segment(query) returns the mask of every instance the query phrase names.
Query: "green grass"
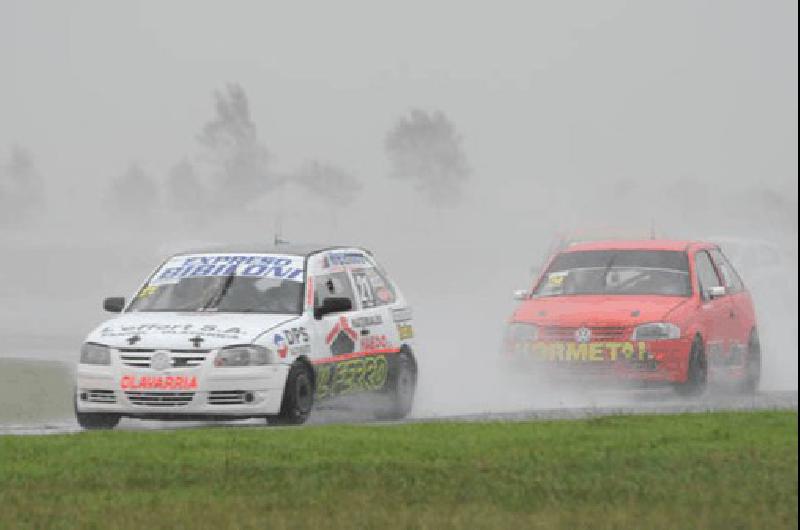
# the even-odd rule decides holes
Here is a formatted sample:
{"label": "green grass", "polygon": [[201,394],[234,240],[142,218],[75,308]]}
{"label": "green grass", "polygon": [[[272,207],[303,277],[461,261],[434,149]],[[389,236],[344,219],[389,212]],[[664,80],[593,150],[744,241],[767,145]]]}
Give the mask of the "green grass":
{"label": "green grass", "polygon": [[73,417],[72,391],[74,383],[72,368],[63,363],[51,361],[15,359],[0,359],[0,424],[15,424],[36,423]]}
{"label": "green grass", "polygon": [[572,421],[517,423],[440,423],[292,428],[226,428],[151,432],[94,432],[75,435],[0,438],[0,528],[391,528],[796,528],[798,499],[798,417],[796,411],[617,417]]}

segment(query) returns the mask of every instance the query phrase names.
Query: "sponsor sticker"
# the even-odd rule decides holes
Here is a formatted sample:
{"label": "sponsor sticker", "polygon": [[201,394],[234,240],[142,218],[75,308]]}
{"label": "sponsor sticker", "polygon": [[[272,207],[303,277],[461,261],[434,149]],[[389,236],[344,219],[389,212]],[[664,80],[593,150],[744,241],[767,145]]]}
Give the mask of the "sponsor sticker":
{"label": "sponsor sticker", "polygon": [[289,346],[285,338],[279,333],[275,333],[273,342],[276,348],[278,354],[281,359],[286,358],[289,350]]}
{"label": "sponsor sticker", "polygon": [[145,376],[123,375],[120,380],[120,388],[123,390],[135,390],[139,389],[158,390],[192,390],[197,388],[198,384],[196,376]]}
{"label": "sponsor sticker", "polygon": [[377,314],[373,315],[369,315],[361,317],[353,318],[351,322],[353,327],[363,328],[382,324],[383,321],[381,316]]}
{"label": "sponsor sticker", "polygon": [[389,342],[386,335],[369,335],[371,336],[362,337],[361,342],[361,346],[362,350],[370,351],[371,350],[380,350],[388,348]]}
{"label": "sponsor sticker", "polygon": [[325,262],[325,267],[359,265],[367,265],[368,263],[366,257],[360,253],[354,253],[335,252],[327,254]]}
{"label": "sponsor sticker", "polygon": [[300,257],[288,256],[258,255],[235,255],[215,254],[211,255],[179,256],[171,259],[159,269],[150,283],[150,287],[165,284],[178,283],[181,279],[196,277],[217,277],[236,276],[258,278],[274,278],[299,282],[303,282],[303,261]]}
{"label": "sponsor sticker", "polygon": [[227,339],[235,339],[247,332],[238,327],[223,327],[211,324],[200,325],[190,324],[177,324],[145,323],[145,324],[110,326],[103,328],[100,332],[103,337],[127,337],[133,335],[137,336],[150,334],[175,335],[194,335],[195,337],[207,337]]}
{"label": "sponsor sticker", "polygon": [[403,322],[412,320],[412,310],[408,307],[403,307],[405,308],[392,309],[392,313],[394,322]]}
{"label": "sponsor sticker", "polygon": [[315,365],[316,379],[316,398],[318,399],[364,391],[374,391],[382,389],[386,384],[388,373],[388,363],[385,356],[367,356],[331,363]]}
{"label": "sponsor sticker", "polygon": [[411,324],[397,324],[397,328],[400,341],[412,339],[414,335],[413,328]]}
{"label": "sponsor sticker", "polygon": [[552,362],[605,362],[628,361],[644,361],[650,358],[646,342],[594,342],[588,343],[562,342],[520,341],[515,343],[514,348],[517,353],[530,355],[534,360]]}

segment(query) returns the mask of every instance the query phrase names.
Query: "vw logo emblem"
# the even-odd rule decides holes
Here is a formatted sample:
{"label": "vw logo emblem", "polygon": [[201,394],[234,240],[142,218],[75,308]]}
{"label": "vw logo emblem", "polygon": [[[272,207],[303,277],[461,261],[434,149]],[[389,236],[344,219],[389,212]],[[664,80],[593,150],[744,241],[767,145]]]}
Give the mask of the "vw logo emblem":
{"label": "vw logo emblem", "polygon": [[161,371],[165,370],[171,367],[172,362],[170,357],[168,353],[163,351],[158,351],[152,356],[150,364],[152,369],[156,370]]}
{"label": "vw logo emblem", "polygon": [[590,329],[586,327],[581,327],[576,330],[574,336],[576,342],[584,344],[585,343],[589,343],[591,340],[591,336],[592,334]]}

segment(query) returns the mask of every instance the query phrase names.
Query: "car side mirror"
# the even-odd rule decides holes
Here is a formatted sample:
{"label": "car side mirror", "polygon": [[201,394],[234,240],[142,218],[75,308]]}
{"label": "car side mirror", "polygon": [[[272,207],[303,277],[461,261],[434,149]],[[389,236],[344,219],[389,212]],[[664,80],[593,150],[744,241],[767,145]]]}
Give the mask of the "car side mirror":
{"label": "car side mirror", "polygon": [[124,309],[125,305],[125,297],[109,297],[104,299],[103,304],[103,309],[108,312],[119,313]]}
{"label": "car side mirror", "polygon": [[529,294],[528,290],[515,290],[513,294],[513,299],[516,300],[526,300],[530,297]]}
{"label": "car side mirror", "polygon": [[722,297],[726,295],[726,288],[723,286],[712,286],[707,291],[707,297],[711,300]]}
{"label": "car side mirror", "polygon": [[352,301],[350,298],[340,297],[330,297],[324,299],[322,305],[315,308],[314,313],[315,319],[320,319],[327,314],[351,311],[352,309]]}

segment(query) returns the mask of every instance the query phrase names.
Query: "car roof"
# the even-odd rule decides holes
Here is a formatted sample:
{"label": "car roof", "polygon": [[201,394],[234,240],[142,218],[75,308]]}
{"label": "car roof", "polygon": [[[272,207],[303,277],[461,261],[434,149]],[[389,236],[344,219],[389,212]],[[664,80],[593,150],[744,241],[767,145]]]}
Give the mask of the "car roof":
{"label": "car roof", "polygon": [[355,246],[333,245],[305,244],[282,244],[276,245],[254,244],[239,244],[235,245],[227,245],[213,246],[189,250],[176,253],[175,255],[210,254],[274,254],[288,256],[307,256],[325,251],[334,250],[360,250],[367,254],[371,254],[368,250]]}
{"label": "car roof", "polygon": [[587,251],[614,250],[651,250],[674,251],[687,251],[691,247],[711,247],[715,245],[698,241],[688,240],[654,239],[643,239],[639,240],[610,240],[572,243],[561,251],[564,252]]}

